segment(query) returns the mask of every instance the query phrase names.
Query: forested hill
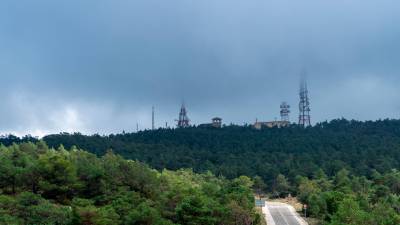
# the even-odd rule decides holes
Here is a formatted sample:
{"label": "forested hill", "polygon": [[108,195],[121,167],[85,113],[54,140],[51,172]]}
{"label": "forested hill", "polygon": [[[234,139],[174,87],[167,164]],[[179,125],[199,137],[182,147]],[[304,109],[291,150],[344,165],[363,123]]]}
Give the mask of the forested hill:
{"label": "forested hill", "polygon": [[210,170],[215,174],[233,178],[243,175],[253,176],[258,175],[271,184],[278,174],[285,174],[291,181],[298,175],[310,177],[321,168],[328,176],[332,176],[344,167],[356,175],[363,175],[370,177],[374,171],[383,172],[400,167],[400,120],[385,120],[364,122],[352,121],[342,119],[321,123],[305,129],[295,126],[280,129],[276,128],[256,130],[249,126],[227,126],[221,129],[205,128],[169,129],[161,129],[153,131],[105,136],[87,136],[79,134],[66,134],[50,135],[43,138],[51,147],[57,147],[62,144],[67,148],[74,146],[92,151],[98,155],[103,155],[110,149],[128,159],[134,159],[145,162],[158,169],[168,168],[166,169],[192,168],[197,172]]}
{"label": "forested hill", "polygon": [[169,171],[165,170],[159,172],[150,168],[144,164],[130,160],[125,160],[121,157],[109,152],[100,158],[93,154],[74,148],[67,151],[62,147],[56,149],[49,149],[43,141],[35,144],[31,143],[15,144],[8,147],[0,146],[0,224],[24,225],[36,225],[41,224],[56,225],[74,225],[78,224],[91,225],[129,224],[136,225],[172,225],[176,224],[185,225],[195,224],[214,225],[233,225],[237,224],[250,225],[258,225],[260,221],[260,215],[255,212],[254,205],[254,199],[251,188],[252,184],[251,179],[243,176],[232,180],[216,177],[210,173],[196,174],[189,170]]}
{"label": "forested hill", "polygon": [[[30,137],[18,138],[13,136],[0,138],[0,206],[0,224],[258,224],[260,218],[253,210],[253,198],[250,187],[260,194],[265,192],[272,197],[283,197],[290,193],[309,206],[307,211],[310,216],[320,219],[322,224],[381,225],[400,225],[400,120],[387,120],[371,122],[348,121],[344,119],[321,123],[305,129],[296,126],[258,130],[248,126],[228,126],[220,129],[210,128],[165,129],[107,136],[74,134],[48,135],[40,141]],[[195,172],[211,171],[212,173],[195,174],[189,170],[179,170],[179,168],[194,168]],[[160,171],[153,170],[138,161],[147,163]],[[84,149],[97,154],[98,158],[93,154],[77,149]],[[134,161],[125,160],[117,154]],[[219,174],[232,179],[228,181]],[[45,142],[56,149],[48,148]],[[178,170],[173,172],[163,168]],[[250,175],[251,179],[240,175]]]}

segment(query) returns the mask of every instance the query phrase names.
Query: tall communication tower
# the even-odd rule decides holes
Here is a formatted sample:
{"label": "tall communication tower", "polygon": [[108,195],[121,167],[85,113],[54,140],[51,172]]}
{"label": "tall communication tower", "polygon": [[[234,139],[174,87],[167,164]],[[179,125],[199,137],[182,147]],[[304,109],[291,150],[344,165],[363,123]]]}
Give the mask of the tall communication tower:
{"label": "tall communication tower", "polygon": [[290,110],[290,105],[287,104],[287,102],[282,102],[282,104],[280,106],[281,110],[280,113],[281,117],[281,121],[289,122],[290,120],[289,116]]}
{"label": "tall communication tower", "polygon": [[310,107],[310,103],[308,95],[307,81],[306,80],[305,75],[303,75],[303,76],[300,83],[300,94],[299,113],[299,125],[303,127],[306,127],[311,126]]}
{"label": "tall communication tower", "polygon": [[153,105],[152,107],[152,130],[156,129],[155,128],[155,109]]}
{"label": "tall communication tower", "polygon": [[187,111],[184,103],[182,103],[182,104],[179,115],[179,119],[176,121],[178,122],[177,127],[180,128],[184,128],[189,127],[189,123],[190,121],[187,115]]}

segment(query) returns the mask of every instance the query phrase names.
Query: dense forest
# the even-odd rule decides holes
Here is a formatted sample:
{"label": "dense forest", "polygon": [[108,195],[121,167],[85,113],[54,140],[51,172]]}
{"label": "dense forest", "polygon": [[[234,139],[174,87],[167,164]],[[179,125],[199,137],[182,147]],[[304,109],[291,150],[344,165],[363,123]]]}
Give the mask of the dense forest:
{"label": "dense forest", "polygon": [[[307,215],[320,219],[322,224],[337,225],[347,224],[354,225],[365,224],[400,225],[400,120],[385,120],[361,122],[340,119],[327,122],[319,123],[312,127],[302,128],[295,125],[284,128],[266,128],[258,131],[249,126],[225,126],[221,128],[193,127],[182,129],[162,129],[104,136],[96,135],[69,134],[65,133],[46,136],[41,141],[29,138],[25,140],[16,138],[16,142],[30,141],[41,147],[45,142],[52,148],[61,148],[58,152],[62,155],[86,155],[96,159],[106,177],[108,172],[103,161],[110,158],[129,164],[136,165],[153,174],[158,182],[154,192],[164,191],[165,177],[182,181],[166,181],[178,184],[174,189],[179,189],[180,182],[194,189],[199,188],[195,193],[203,194],[204,203],[211,201],[218,202],[222,209],[213,215],[218,219],[233,216],[226,212],[241,212],[246,221],[252,221],[255,225],[258,219],[252,208],[251,194],[248,189],[252,186],[254,192],[267,193],[269,197],[295,196],[303,203],[309,205]],[[172,191],[170,195],[154,198],[138,189],[133,189],[144,199],[151,199],[147,206],[152,207],[159,217],[173,223],[186,224],[191,223],[179,221],[178,207],[166,209],[162,207],[166,201],[170,201],[177,192]],[[83,208],[75,203],[82,198],[89,198],[91,207],[101,216],[102,209],[116,199],[104,201],[101,196],[105,193],[96,196],[88,195],[78,196],[83,192],[77,191],[78,200],[70,197],[68,200],[50,199],[42,189],[41,197],[46,201],[53,201],[71,206],[74,210],[73,219],[80,213],[75,211]],[[210,196],[206,195],[209,185],[217,186],[210,190],[220,190]],[[13,142],[4,137],[0,142],[8,146]],[[97,159],[94,155],[75,150],[79,148],[87,150],[101,158]],[[13,186],[9,183],[6,187],[7,193],[14,193]],[[146,180],[151,175],[141,176],[139,183]],[[186,201],[184,197],[180,197],[176,206]],[[126,161],[110,152],[124,157],[135,161]],[[223,224],[224,219],[208,224]],[[237,193],[231,193],[239,190],[231,186],[239,185],[241,190]],[[32,186],[28,183],[23,186],[25,191]],[[145,164],[149,164],[158,171],[150,170]],[[198,187],[197,180],[201,180],[205,184]],[[119,215],[119,221],[123,221],[126,215]],[[64,146],[68,149],[76,149],[68,152],[63,150]],[[191,224],[206,224],[201,221]],[[17,148],[15,144],[7,149]],[[11,201],[17,204],[17,197]],[[243,206],[239,211],[236,206]],[[93,171],[91,168],[82,171]],[[192,192],[185,197],[190,198]],[[34,188],[29,193],[35,193]],[[131,181],[137,183],[136,178]]]}
{"label": "dense forest", "polygon": [[342,169],[336,175],[331,178],[327,177],[322,170],[317,171],[312,179],[305,177],[298,176],[292,187],[282,176],[278,191],[287,192],[291,191],[296,194],[299,200],[308,205],[308,215],[320,219],[322,224],[337,225],[396,225],[400,224],[400,172],[396,169],[380,175],[376,170],[369,179],[364,176],[355,176],[350,174],[346,169]]}
{"label": "dense forest", "polygon": [[125,158],[144,162],[159,170],[166,168],[172,170],[183,168],[193,168],[195,172],[203,172],[210,171],[217,175],[222,175],[228,178],[234,178],[244,175],[252,177],[259,175],[272,188],[274,180],[279,174],[283,174],[293,182],[298,175],[311,178],[320,168],[330,177],[334,176],[338,171],[345,168],[353,174],[370,178],[375,171],[383,173],[400,167],[400,120],[386,120],[371,122],[350,121],[342,119],[321,123],[305,129],[295,126],[281,129],[277,128],[256,130],[249,126],[227,126],[221,129],[209,128],[163,129],[134,133],[103,136],[97,135],[87,136],[79,134],[62,134],[46,136],[44,140],[52,147],[63,145],[68,148],[75,146],[91,151],[100,156],[104,154],[111,149]]}
{"label": "dense forest", "polygon": [[124,159],[111,152],[107,152],[100,158],[93,154],[74,148],[67,151],[61,146],[57,150],[49,148],[44,142],[39,141],[35,144],[31,142],[7,146],[0,146],[0,224],[14,225],[30,224],[34,225],[41,224],[81,224],[100,225],[121,224],[144,225],[195,225],[199,224],[210,225],[234,225],[239,224],[248,225],[259,224],[260,216],[254,210],[254,197],[251,189],[252,179],[243,176],[232,180],[216,177],[210,173],[196,174],[189,170],[180,170],[174,171],[164,170],[160,172],[150,168],[142,163]]}

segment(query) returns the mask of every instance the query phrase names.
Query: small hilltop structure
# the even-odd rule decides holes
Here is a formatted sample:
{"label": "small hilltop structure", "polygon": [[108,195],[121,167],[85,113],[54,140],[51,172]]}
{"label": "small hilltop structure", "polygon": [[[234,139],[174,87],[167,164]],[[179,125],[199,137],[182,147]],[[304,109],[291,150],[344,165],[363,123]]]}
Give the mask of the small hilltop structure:
{"label": "small hilltop structure", "polygon": [[256,121],[253,126],[254,128],[259,130],[263,128],[272,128],[276,127],[279,128],[286,127],[290,125],[290,116],[289,118],[290,110],[290,104],[289,106],[286,102],[282,102],[282,103],[280,106],[281,112],[280,110],[281,120],[270,121],[266,122],[259,122],[256,118]]}
{"label": "small hilltop structure", "polygon": [[206,127],[221,128],[222,128],[222,118],[218,117],[214,117],[213,119],[212,117],[211,123],[208,123],[200,124],[199,127],[204,127],[202,128]]}
{"label": "small hilltop structure", "polygon": [[253,126],[254,128],[259,130],[263,128],[272,128],[276,127],[279,128],[286,127],[290,125],[290,122],[286,121],[281,121],[275,120],[277,121],[262,122],[256,121],[254,125]]}

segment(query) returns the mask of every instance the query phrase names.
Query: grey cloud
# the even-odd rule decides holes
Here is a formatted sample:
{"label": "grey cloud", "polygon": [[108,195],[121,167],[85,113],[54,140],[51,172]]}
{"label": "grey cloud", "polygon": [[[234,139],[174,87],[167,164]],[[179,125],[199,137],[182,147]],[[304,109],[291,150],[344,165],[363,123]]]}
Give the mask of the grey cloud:
{"label": "grey cloud", "polygon": [[292,120],[296,119],[300,70],[307,69],[312,105],[313,122],[344,116],[360,120],[397,117],[399,111],[398,94],[399,73],[400,31],[398,27],[400,2],[394,0],[372,1],[326,1],[308,0],[299,2],[276,0],[235,1],[229,0],[184,1],[180,0],[164,1],[153,0],[139,1],[55,1],[45,0],[16,2],[11,0],[0,3],[0,71],[2,83],[0,93],[4,98],[0,113],[0,132],[58,132],[64,130],[75,130],[90,133],[96,132],[104,133],[134,130],[138,121],[142,129],[150,127],[150,107],[155,104],[157,111],[157,125],[162,126],[166,120],[171,124],[176,117],[182,99],[186,100],[193,123],[202,123],[217,115],[223,117],[225,122],[250,123],[256,119],[271,120],[279,116],[279,103],[284,100],[292,105]]}

